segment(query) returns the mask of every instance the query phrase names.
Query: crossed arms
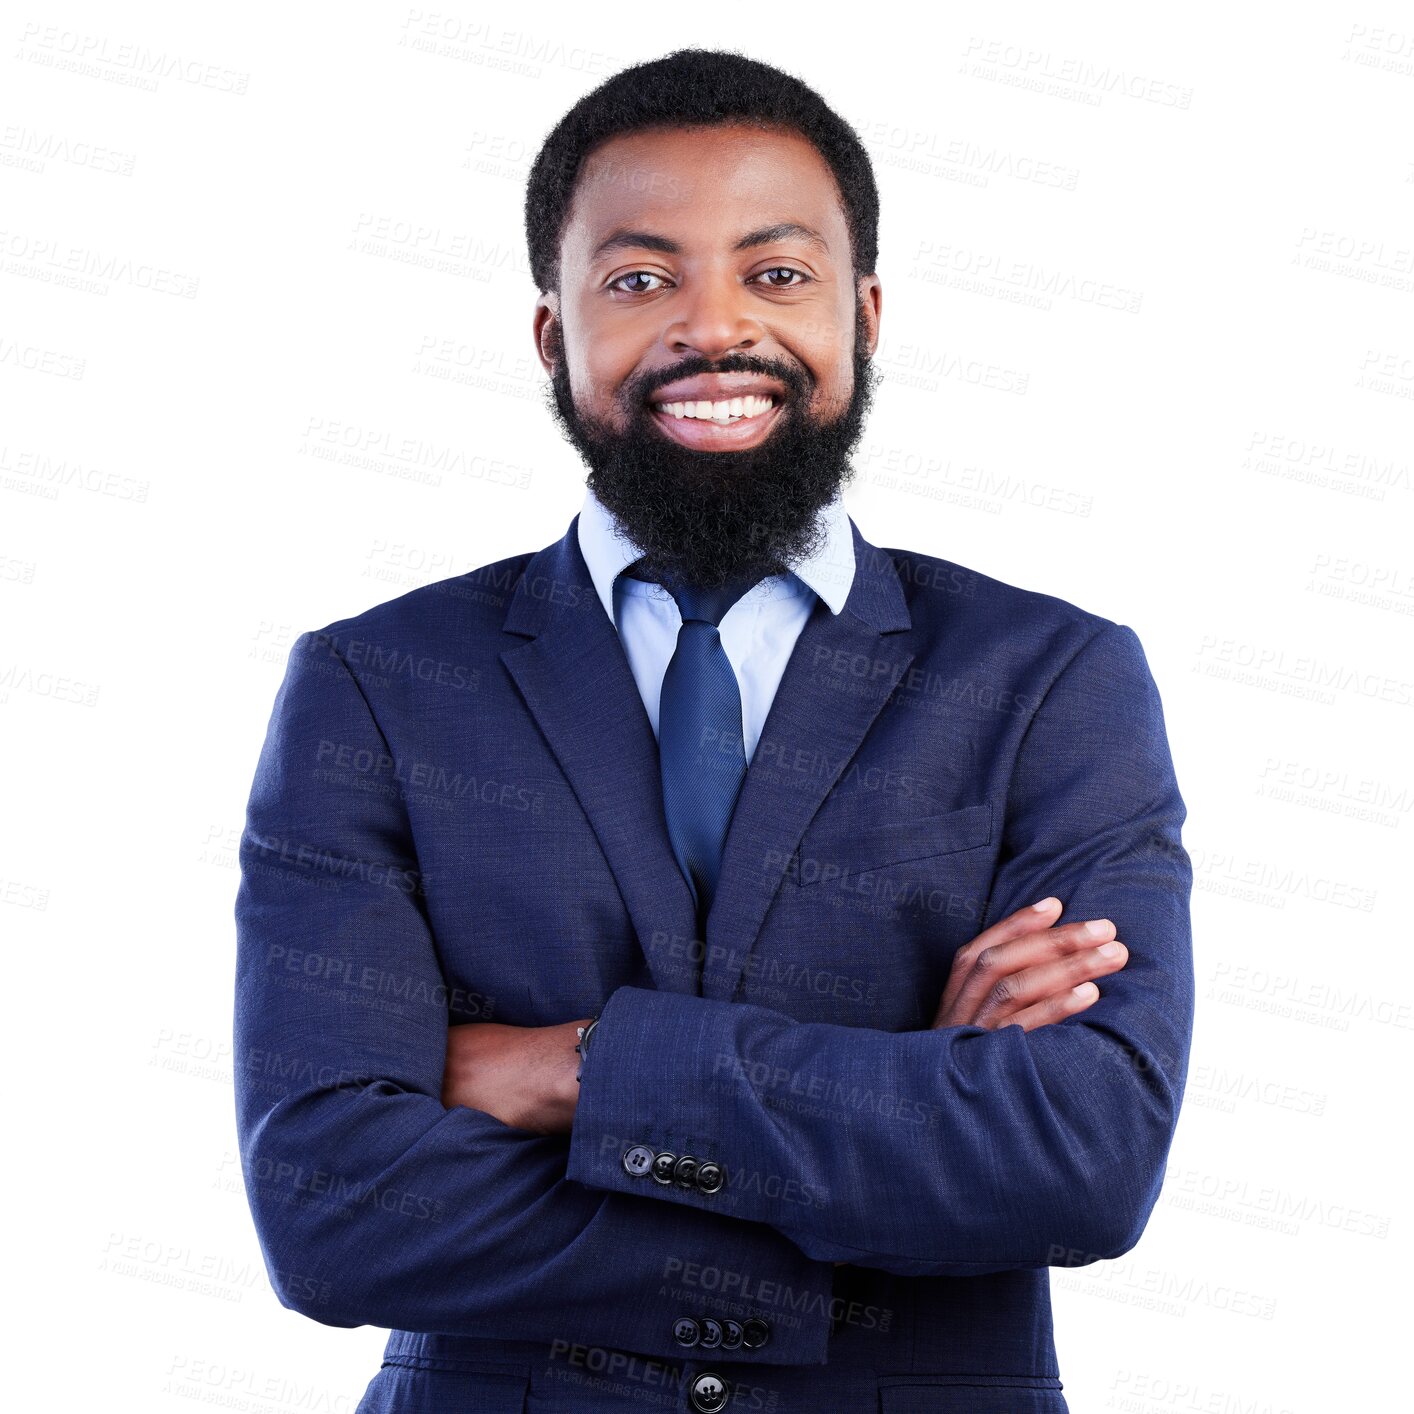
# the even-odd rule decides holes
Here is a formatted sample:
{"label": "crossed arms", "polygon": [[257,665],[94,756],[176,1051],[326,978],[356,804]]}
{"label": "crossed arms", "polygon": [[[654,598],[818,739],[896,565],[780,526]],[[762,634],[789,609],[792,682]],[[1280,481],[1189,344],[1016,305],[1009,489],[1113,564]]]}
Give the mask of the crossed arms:
{"label": "crossed arms", "polygon": [[[283,1303],[319,1321],[508,1339],[560,1337],[654,1354],[677,1354],[656,1293],[706,1267],[702,1310],[736,1299],[788,1305],[798,1319],[778,1322],[766,1355],[776,1363],[821,1363],[827,1356],[832,1263],[847,1261],[912,1276],[964,1276],[1021,1267],[1078,1265],[1122,1254],[1135,1244],[1156,1201],[1186,1079],[1193,1004],[1188,858],[1178,838],[1185,811],[1173,774],[1158,695],[1133,630],[1104,625],[1072,655],[1035,711],[1020,745],[1006,804],[1003,847],[985,916],[1004,932],[1036,898],[1057,897],[1074,923],[1040,930],[1068,938],[1084,919],[1108,919],[1129,948],[1094,999],[1031,1025],[997,993],[999,932],[956,966],[932,1030],[898,1033],[796,1020],[765,1007],[622,986],[606,1000],[580,1094],[555,1080],[573,1127],[540,1133],[443,1095],[449,1058],[446,993],[423,900],[357,869],[322,888],[291,841],[332,857],[415,871],[407,819],[399,799],[326,786],[314,766],[320,740],[388,748],[357,681],[295,646],[257,769],[242,846],[236,1003],[237,1117],[248,1196],[273,1284]],[[712,1195],[630,1179],[620,1162],[624,1144],[662,1142],[691,1133],[729,1173],[767,1175],[772,1182],[731,1185]],[[412,982],[377,1010],[289,985],[280,950],[317,947],[346,965],[391,970]],[[843,1124],[777,1102],[794,1076],[818,1078]],[[903,1098],[926,1124],[847,1097],[884,1092]],[[820,1201],[781,1201],[783,1187]]]}

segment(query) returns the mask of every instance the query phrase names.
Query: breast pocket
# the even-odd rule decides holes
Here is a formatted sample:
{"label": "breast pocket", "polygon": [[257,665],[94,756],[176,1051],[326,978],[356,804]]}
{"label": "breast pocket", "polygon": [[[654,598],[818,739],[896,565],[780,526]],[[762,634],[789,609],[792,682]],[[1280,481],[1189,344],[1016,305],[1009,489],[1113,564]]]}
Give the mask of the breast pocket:
{"label": "breast pocket", "polygon": [[860,813],[851,796],[827,806],[828,814],[817,818],[804,835],[790,871],[797,887],[809,887],[892,866],[961,852],[991,844],[993,829],[992,803],[987,801],[947,811],[880,821]]}

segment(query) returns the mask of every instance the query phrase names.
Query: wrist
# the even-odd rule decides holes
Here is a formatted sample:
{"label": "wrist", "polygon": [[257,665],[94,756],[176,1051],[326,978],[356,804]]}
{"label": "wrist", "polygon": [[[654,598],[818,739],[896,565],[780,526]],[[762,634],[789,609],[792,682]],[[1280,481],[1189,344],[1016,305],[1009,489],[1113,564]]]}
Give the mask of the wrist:
{"label": "wrist", "polygon": [[593,1037],[599,1018],[597,1014],[584,1023],[576,1026],[577,1043],[575,1049],[579,1057],[576,1073],[577,1084],[581,1082]]}

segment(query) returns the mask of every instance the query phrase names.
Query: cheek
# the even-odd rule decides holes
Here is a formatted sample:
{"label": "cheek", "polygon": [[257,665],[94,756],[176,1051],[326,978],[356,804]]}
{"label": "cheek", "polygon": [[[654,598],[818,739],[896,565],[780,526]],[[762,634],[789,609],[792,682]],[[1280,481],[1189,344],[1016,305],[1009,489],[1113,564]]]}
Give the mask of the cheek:
{"label": "cheek", "polygon": [[816,382],[810,408],[817,415],[843,410],[850,400],[853,384],[853,363],[852,358],[854,334],[852,324],[848,326],[811,327],[809,340],[797,342],[798,357],[810,370]]}
{"label": "cheek", "polygon": [[810,403],[811,416],[820,421],[830,421],[842,415],[849,403],[852,386],[849,381],[848,370],[840,372],[832,371],[827,379],[823,375],[817,385]]}
{"label": "cheek", "polygon": [[577,404],[602,419],[607,419],[617,425],[623,422],[621,388],[633,370],[633,362],[620,357],[613,348],[591,340],[588,344],[573,351],[568,362],[572,385]]}

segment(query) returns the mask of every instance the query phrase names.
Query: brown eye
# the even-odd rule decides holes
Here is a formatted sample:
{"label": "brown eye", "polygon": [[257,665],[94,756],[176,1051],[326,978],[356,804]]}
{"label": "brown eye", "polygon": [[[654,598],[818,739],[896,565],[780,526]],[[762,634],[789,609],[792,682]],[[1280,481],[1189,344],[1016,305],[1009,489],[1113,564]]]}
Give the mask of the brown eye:
{"label": "brown eye", "polygon": [[[798,277],[801,283],[808,283],[812,277],[807,276],[791,267],[775,267],[770,270],[762,272],[762,276],[773,275],[793,275]],[[772,282],[768,282],[768,287],[778,289],[795,288],[799,285]]]}
{"label": "brown eye", "polygon": [[[609,289],[617,289],[622,286],[624,281],[638,279],[661,279],[662,277],[647,271],[634,271],[619,277],[610,283]],[[633,294],[651,292],[641,289],[622,290],[626,293]]]}

